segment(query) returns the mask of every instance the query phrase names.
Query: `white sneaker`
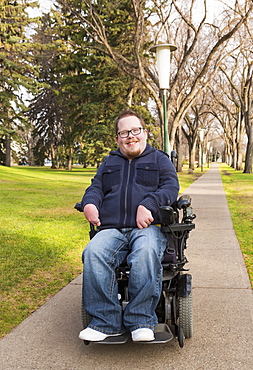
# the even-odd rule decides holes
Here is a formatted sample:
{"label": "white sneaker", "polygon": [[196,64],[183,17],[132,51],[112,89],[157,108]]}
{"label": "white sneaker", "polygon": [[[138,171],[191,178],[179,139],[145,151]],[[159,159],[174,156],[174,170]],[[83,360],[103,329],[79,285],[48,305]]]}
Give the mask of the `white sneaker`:
{"label": "white sneaker", "polygon": [[153,341],[155,339],[153,330],[146,328],[139,328],[141,329],[137,329],[131,332],[132,340],[135,341]]}
{"label": "white sneaker", "polygon": [[80,339],[95,342],[99,341],[103,341],[105,339],[110,336],[117,336],[122,334],[123,333],[117,334],[112,334],[108,335],[88,327],[87,328],[83,330],[79,333],[79,337]]}

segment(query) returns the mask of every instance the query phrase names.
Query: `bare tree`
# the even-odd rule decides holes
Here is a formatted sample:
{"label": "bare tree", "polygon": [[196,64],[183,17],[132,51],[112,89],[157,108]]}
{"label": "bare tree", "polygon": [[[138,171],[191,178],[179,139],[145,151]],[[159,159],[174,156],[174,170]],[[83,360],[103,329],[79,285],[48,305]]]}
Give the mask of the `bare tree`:
{"label": "bare tree", "polygon": [[[182,40],[178,55],[180,56],[178,63],[177,70],[171,86],[171,98],[169,101],[170,112],[174,110],[174,105],[173,96],[177,96],[177,109],[173,116],[173,121],[171,124],[171,140],[172,146],[175,131],[177,127],[181,122],[185,115],[196,99],[205,89],[217,72],[224,58],[238,48],[238,44],[229,43],[234,35],[239,29],[252,11],[253,7],[252,3],[248,5],[247,11],[242,12],[241,9],[234,9],[226,12],[227,18],[221,19],[219,24],[211,24],[206,22],[207,15],[206,0],[203,1],[203,17],[196,27],[196,22],[193,17],[194,13],[194,1],[189,2],[187,10],[183,11],[175,0],[171,1],[178,12],[180,21],[184,23],[184,28],[179,23],[173,30],[172,26],[169,31],[170,40],[176,35],[175,43],[179,36]],[[183,36],[179,34],[183,32]]]}
{"label": "bare tree", "polygon": [[213,126],[215,118],[210,111],[210,94],[206,91],[202,95],[198,97],[195,102],[184,116],[184,122],[182,128],[184,134],[187,139],[188,143],[189,151],[189,169],[194,170],[195,166],[195,160],[197,147],[200,142],[199,139],[199,130],[202,129],[204,130],[204,140],[203,145],[204,157],[207,157],[207,144],[209,140],[211,141],[213,134],[214,126]]}
{"label": "bare tree", "polygon": [[[253,37],[250,25],[251,19],[249,18],[244,24],[238,33],[235,42],[241,46],[225,59],[223,64],[219,68],[221,72],[217,74],[215,81],[210,88],[212,92],[214,100],[219,104],[220,108],[218,111],[222,110],[229,118],[229,125],[225,119],[221,123],[224,129],[225,135],[224,139],[229,147],[231,144],[231,149],[227,148],[228,152],[233,153],[233,160],[231,164],[238,170],[242,170],[243,166],[243,155],[242,146],[246,132],[247,138],[247,146],[244,173],[252,173],[253,149],[253,139],[252,132],[253,128],[252,115],[253,93],[252,87],[253,69],[252,53],[251,48]],[[232,135],[230,130],[226,130],[227,127],[232,125],[234,131]],[[231,141],[231,136],[234,139]],[[217,115],[217,110],[215,114]]]}

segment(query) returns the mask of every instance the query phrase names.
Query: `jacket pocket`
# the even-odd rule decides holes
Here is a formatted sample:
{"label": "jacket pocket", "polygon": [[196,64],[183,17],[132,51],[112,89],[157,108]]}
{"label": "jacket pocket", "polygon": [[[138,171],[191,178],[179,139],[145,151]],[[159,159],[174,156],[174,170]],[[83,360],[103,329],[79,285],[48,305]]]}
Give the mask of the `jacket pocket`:
{"label": "jacket pocket", "polygon": [[120,182],[120,174],[121,166],[119,165],[113,165],[111,166],[105,166],[105,168],[102,174],[102,178],[103,190],[106,194],[107,193],[111,190],[113,186],[118,185]]}
{"label": "jacket pocket", "polygon": [[158,165],[155,163],[142,163],[137,165],[136,170],[137,168],[137,174],[136,181],[137,183],[147,187],[153,186],[157,187],[159,183],[159,178]]}

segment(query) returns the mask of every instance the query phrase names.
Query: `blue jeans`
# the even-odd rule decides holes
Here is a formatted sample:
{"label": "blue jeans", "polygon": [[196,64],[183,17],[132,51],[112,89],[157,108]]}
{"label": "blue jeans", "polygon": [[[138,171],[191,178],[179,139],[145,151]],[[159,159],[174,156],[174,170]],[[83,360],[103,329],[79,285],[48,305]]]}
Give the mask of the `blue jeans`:
{"label": "blue jeans", "polygon": [[[157,318],[155,310],[160,298],[162,281],[162,268],[161,263],[166,245],[166,238],[158,226],[152,225],[143,229],[108,229],[99,231],[86,247],[83,254],[84,267],[83,282],[83,302],[85,310],[93,317],[89,327],[107,334],[116,334],[124,332],[126,328],[132,331],[138,328],[149,328],[153,329],[157,323]],[[118,289],[115,270],[121,263],[128,253],[127,259],[130,270],[128,286],[129,302],[126,306],[124,312],[118,298]]]}

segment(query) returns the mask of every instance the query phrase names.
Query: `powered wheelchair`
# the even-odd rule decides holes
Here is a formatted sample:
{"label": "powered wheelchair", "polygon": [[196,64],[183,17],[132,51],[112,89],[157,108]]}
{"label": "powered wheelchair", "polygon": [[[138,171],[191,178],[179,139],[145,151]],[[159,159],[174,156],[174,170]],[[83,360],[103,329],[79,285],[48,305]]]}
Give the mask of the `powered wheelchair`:
{"label": "powered wheelchair", "polygon": [[[162,263],[163,269],[163,276],[161,296],[156,309],[156,313],[158,318],[158,323],[154,330],[155,340],[143,343],[147,344],[160,343],[165,343],[173,339],[174,335],[177,337],[180,347],[184,347],[184,339],[192,337],[193,333],[192,296],[191,276],[184,267],[188,261],[184,253],[186,249],[190,231],[195,228],[194,219],[196,217],[191,206],[191,198],[187,195],[182,195],[173,206],[164,206],[160,208],[161,220],[161,230],[167,235],[167,245]],[[128,301],[128,284],[129,268],[125,259],[121,265],[115,270],[118,284],[118,295],[123,311]],[[121,344],[126,343],[129,338],[129,332],[118,336],[109,336],[105,340],[94,343],[107,344]],[[82,319],[83,329],[88,326],[92,318],[85,310],[82,303]],[[96,232],[94,226],[90,223],[90,239],[94,236]],[[79,211],[81,211],[81,201],[74,206]],[[89,341],[84,341],[85,344],[89,344]]]}

